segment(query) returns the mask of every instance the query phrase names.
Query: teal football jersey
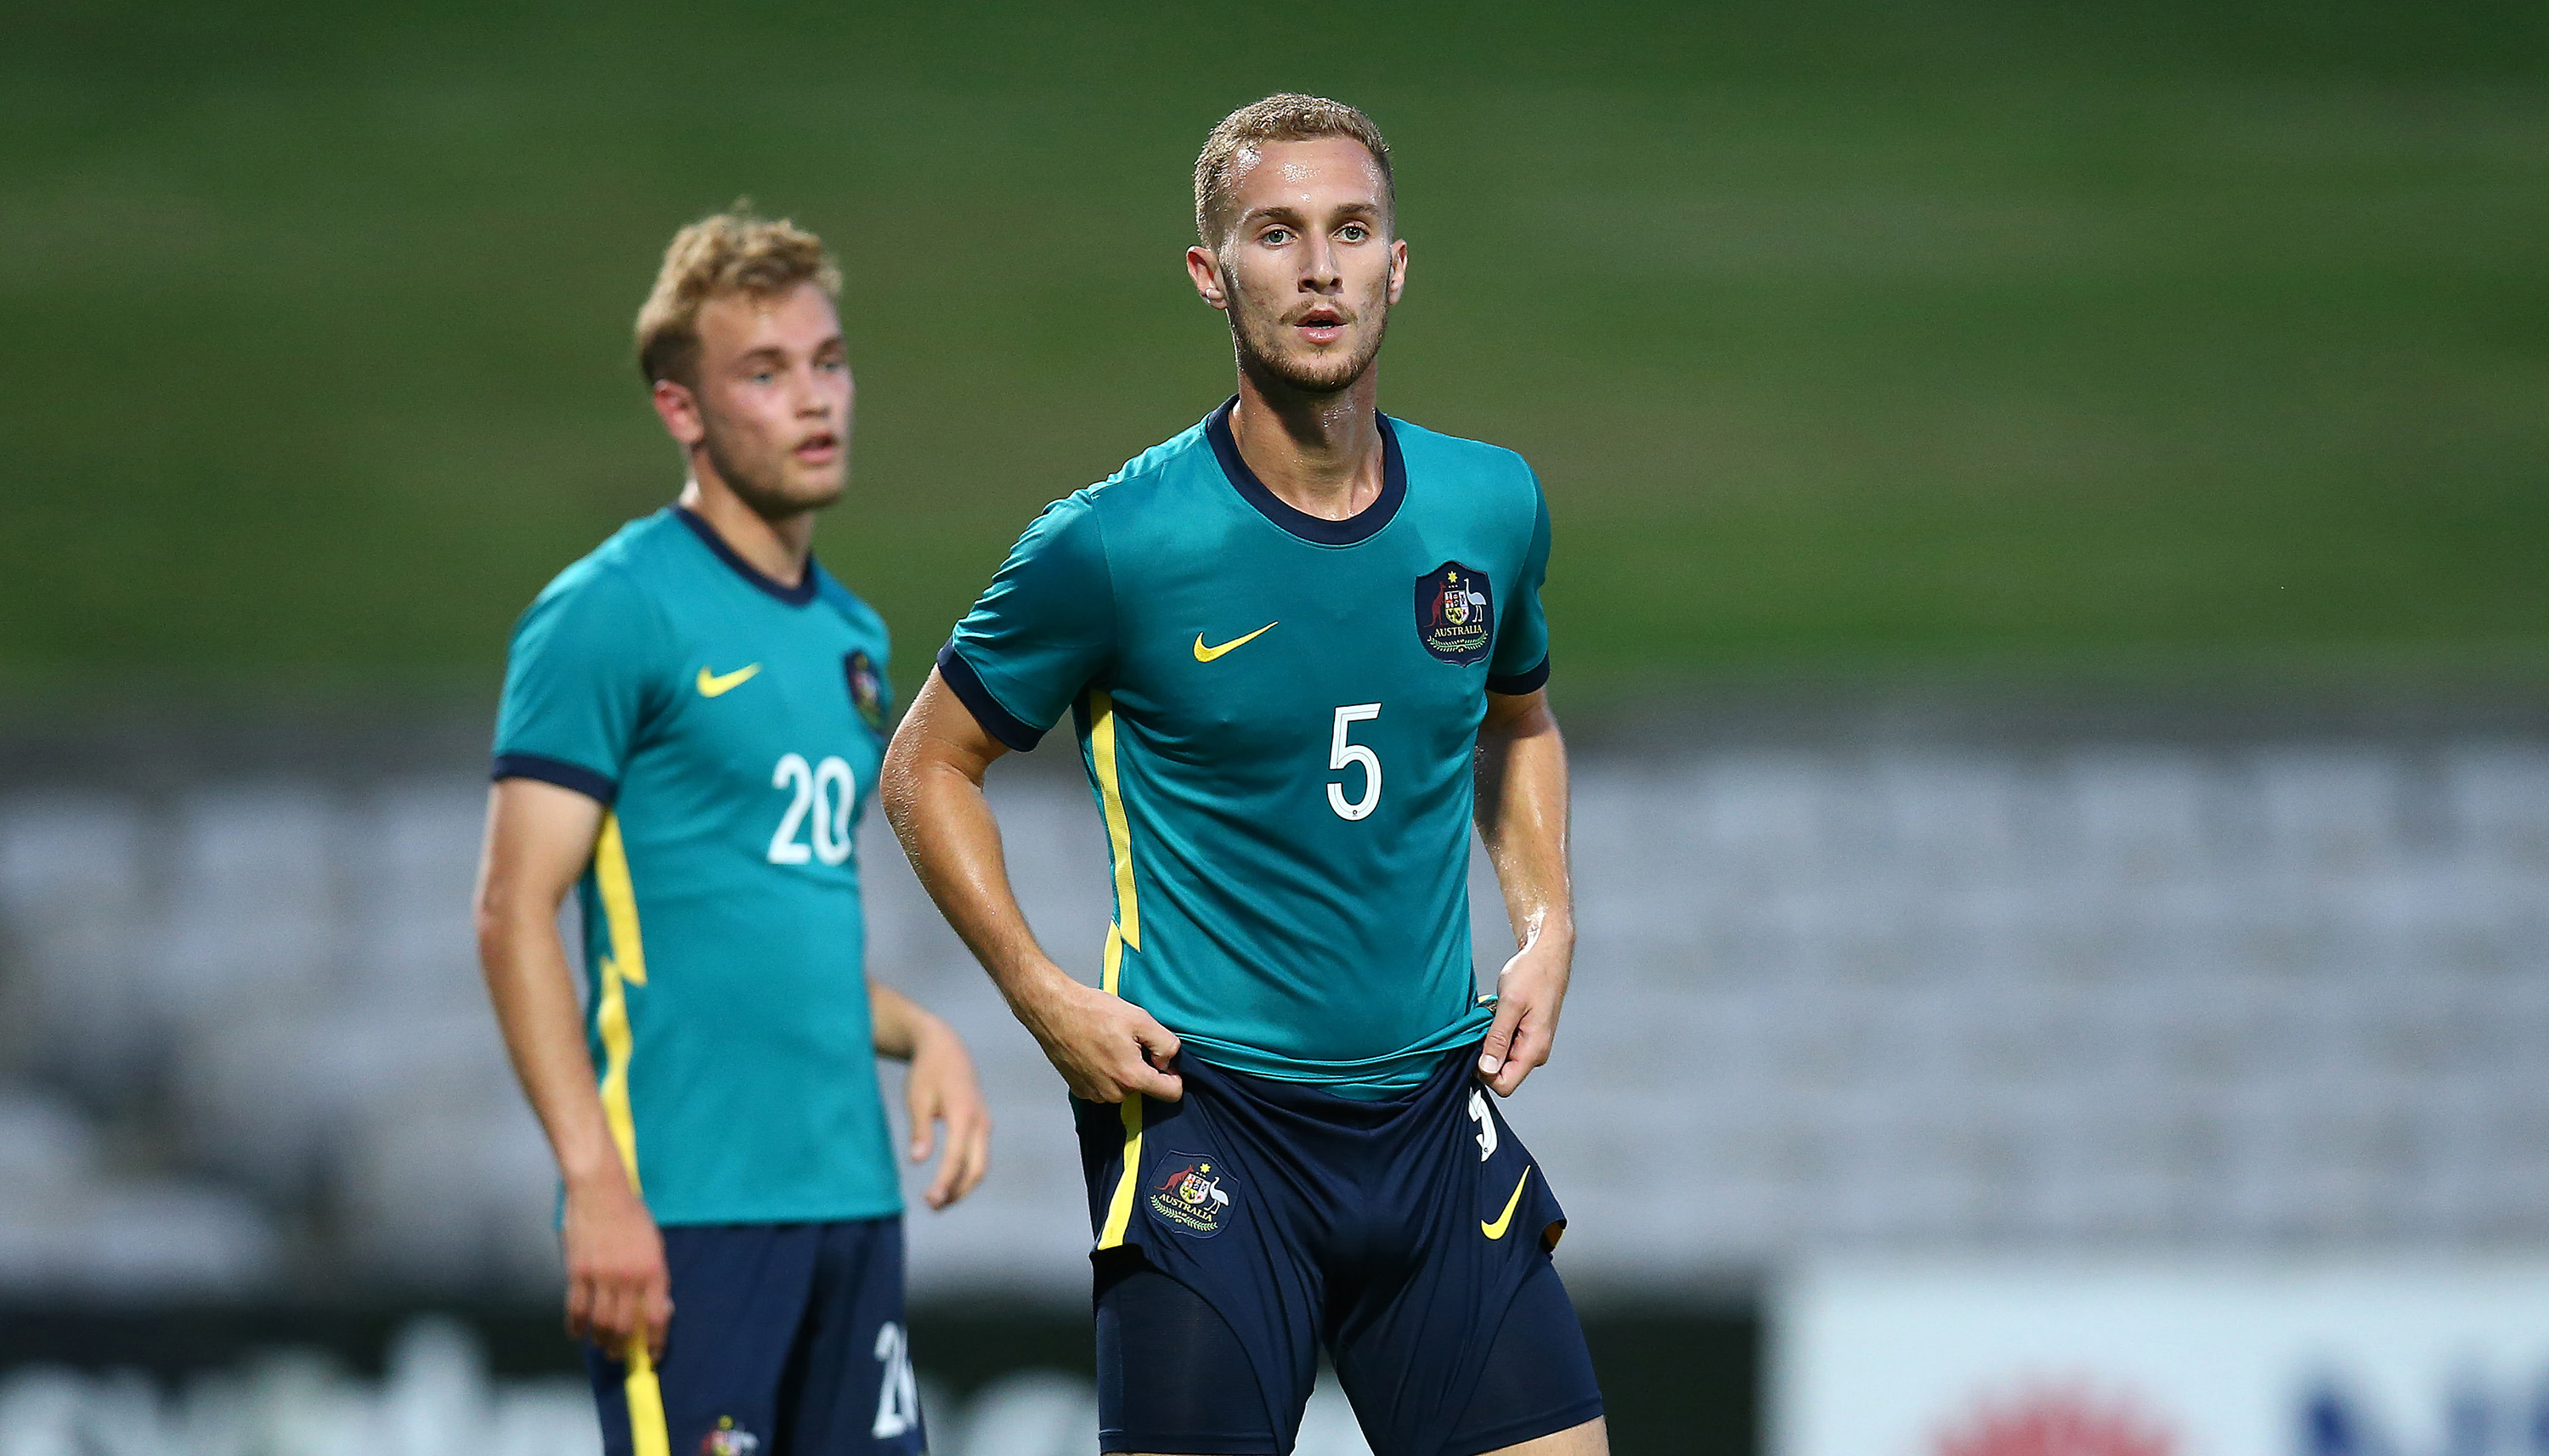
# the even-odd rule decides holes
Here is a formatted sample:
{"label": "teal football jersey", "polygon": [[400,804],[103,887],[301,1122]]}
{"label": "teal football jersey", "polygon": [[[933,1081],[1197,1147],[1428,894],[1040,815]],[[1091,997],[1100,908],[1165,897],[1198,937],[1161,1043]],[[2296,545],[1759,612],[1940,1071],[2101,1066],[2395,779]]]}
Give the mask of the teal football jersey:
{"label": "teal football jersey", "polygon": [[1029,748],[1070,709],[1110,847],[1116,914],[1103,955],[1102,984],[1147,1009],[1203,1060],[1244,1072],[1371,1096],[1416,1084],[1450,1049],[1481,1036],[1490,1017],[1475,995],[1465,888],[1475,741],[1490,692],[1527,693],[1547,680],[1549,645],[1539,597],[1549,547],[1549,512],[1535,477],[1515,453],[1383,418],[1384,484],[1373,504],[1344,522],[1317,518],[1284,504],[1250,472],[1231,438],[1228,403],[1204,421],[1049,508],[1033,523],[938,659],[942,678],[989,731],[1012,748]]}
{"label": "teal football jersey", "polygon": [[696,515],[672,506],[628,525],[553,581],[522,615],[514,635],[496,738],[496,775],[540,778],[590,795],[607,806],[595,858],[579,886],[587,960],[589,1036],[611,1129],[656,1220],[665,1225],[851,1220],[899,1212],[898,1177],[874,1067],[855,830],[878,775],[888,724],[887,633],[880,616],[814,564],[794,590],[756,572]]}

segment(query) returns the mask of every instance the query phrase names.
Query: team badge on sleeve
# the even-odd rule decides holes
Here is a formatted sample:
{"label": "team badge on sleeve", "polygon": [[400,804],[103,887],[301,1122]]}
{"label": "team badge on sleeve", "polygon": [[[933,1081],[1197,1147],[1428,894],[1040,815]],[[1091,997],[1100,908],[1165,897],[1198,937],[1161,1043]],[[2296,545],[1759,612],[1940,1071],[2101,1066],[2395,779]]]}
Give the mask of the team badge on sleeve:
{"label": "team badge on sleeve", "polygon": [[869,655],[863,651],[853,651],[845,656],[844,665],[848,689],[852,704],[859,717],[873,731],[881,736],[886,732],[887,686]]}
{"label": "team badge on sleeve", "polygon": [[1178,1228],[1202,1237],[1220,1232],[1222,1218],[1232,1206],[1231,1190],[1223,1185],[1229,1181],[1219,1162],[1211,1156],[1172,1151],[1155,1166],[1149,1203],[1155,1215]]}
{"label": "team badge on sleeve", "polygon": [[1489,585],[1486,575],[1449,560],[1415,582],[1415,622],[1421,643],[1429,653],[1444,662],[1462,666],[1485,660],[1489,651],[1494,627]]}

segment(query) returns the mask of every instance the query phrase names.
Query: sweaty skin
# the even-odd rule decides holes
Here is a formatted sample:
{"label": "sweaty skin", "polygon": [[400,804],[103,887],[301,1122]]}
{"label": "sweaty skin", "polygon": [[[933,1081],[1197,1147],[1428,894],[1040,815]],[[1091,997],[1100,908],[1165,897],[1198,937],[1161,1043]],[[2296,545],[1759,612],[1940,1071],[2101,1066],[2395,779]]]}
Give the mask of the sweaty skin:
{"label": "sweaty skin", "polygon": [[[483,971],[514,1067],[553,1148],[565,1189],[562,1234],[567,1275],[566,1323],[570,1334],[614,1351],[639,1338],[659,1358],[673,1311],[661,1232],[628,1178],[609,1131],[587,1047],[576,982],[557,929],[559,907],[591,862],[604,810],[596,799],[544,781],[509,777],[492,786],[474,916]],[[652,403],[685,457],[690,476],[680,499],[757,571],[793,587],[807,571],[815,512],[845,488],[854,392],[835,308],[819,287],[807,282],[773,300],[726,294],[708,301],[699,312],[700,359],[696,382],[658,381]],[[977,1187],[987,1166],[991,1124],[966,1047],[953,1029],[897,992],[869,980],[875,1052],[910,1063],[905,1084],[913,1162],[925,1161],[945,1132],[944,1157],[925,1199],[944,1209]]]}

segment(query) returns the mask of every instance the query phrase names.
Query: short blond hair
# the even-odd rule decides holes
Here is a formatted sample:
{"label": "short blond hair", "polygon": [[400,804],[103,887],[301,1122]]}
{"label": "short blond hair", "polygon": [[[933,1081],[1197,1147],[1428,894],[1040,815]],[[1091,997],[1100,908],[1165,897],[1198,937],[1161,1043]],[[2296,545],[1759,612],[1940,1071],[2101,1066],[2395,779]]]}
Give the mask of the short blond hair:
{"label": "short blond hair", "polygon": [[1233,112],[1212,129],[1194,168],[1195,220],[1199,238],[1206,247],[1218,247],[1220,233],[1229,222],[1230,194],[1240,167],[1265,143],[1344,136],[1360,142],[1374,160],[1383,184],[1384,201],[1394,222],[1394,190],[1388,145],[1370,119],[1355,107],[1324,98],[1298,93],[1276,93]]}
{"label": "short blond hair", "polygon": [[700,347],[697,319],[701,307],[712,298],[735,292],[770,300],[810,280],[837,303],[841,280],[839,270],[816,236],[787,221],[758,218],[747,199],[730,209],[699,220],[681,228],[670,244],[651,292],[636,317],[635,333],[637,363],[647,384],[665,380],[694,385]]}

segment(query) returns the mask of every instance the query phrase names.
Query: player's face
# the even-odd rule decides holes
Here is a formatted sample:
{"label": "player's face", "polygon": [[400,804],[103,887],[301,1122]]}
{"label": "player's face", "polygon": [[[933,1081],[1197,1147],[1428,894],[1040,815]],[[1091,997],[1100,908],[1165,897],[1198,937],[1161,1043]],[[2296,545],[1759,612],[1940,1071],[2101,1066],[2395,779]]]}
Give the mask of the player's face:
{"label": "player's face", "polygon": [[1266,144],[1242,162],[1233,190],[1234,221],[1217,251],[1196,246],[1188,251],[1189,270],[1204,300],[1228,314],[1243,368],[1304,392],[1324,395],[1349,389],[1366,374],[1383,342],[1388,313],[1404,286],[1406,244],[1388,236],[1387,187],[1377,165],[1361,143],[1345,136]]}
{"label": "player's face", "polygon": [[808,282],[773,299],[726,293],[704,303],[696,319],[701,345],[696,387],[689,390],[688,410],[667,408],[663,392],[684,390],[679,384],[658,386],[658,404],[678,441],[702,448],[718,478],[759,514],[775,518],[828,505],[845,488],[855,389],[834,305],[817,285]]}

